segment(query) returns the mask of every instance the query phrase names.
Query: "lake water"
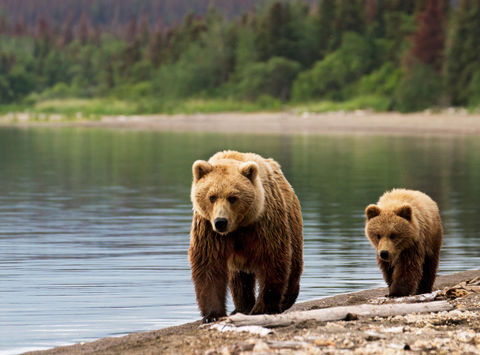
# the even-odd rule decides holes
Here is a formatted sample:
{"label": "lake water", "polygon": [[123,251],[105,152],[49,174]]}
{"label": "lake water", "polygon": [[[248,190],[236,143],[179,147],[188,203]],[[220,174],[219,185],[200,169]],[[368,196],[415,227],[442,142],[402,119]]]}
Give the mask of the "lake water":
{"label": "lake water", "polygon": [[299,301],[385,285],[375,262],[374,252],[363,233],[365,205],[376,201],[384,191],[393,187],[405,187],[424,191],[439,203],[444,224],[445,234],[439,272],[443,274],[477,268],[480,264],[480,139],[476,137],[432,137],[276,135],[238,135],[190,134],[71,128],[1,129],[0,137],[0,354],[9,354],[165,327],[200,318],[191,281],[187,255],[191,214],[189,196],[192,163],[197,159],[206,159],[220,149],[251,151],[277,159],[301,200],[305,229],[305,265]]}

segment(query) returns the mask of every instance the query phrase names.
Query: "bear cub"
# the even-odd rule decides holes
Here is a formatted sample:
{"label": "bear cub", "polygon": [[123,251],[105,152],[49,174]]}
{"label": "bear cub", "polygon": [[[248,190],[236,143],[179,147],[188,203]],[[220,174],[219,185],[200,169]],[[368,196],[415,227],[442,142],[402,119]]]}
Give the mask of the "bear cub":
{"label": "bear cub", "polygon": [[403,189],[394,189],[383,194],[376,205],[372,204],[365,209],[366,221],[365,232],[370,242],[376,250],[377,262],[389,287],[389,297],[395,297],[426,293],[431,292],[435,279],[439,261],[443,230],[437,204],[428,196],[422,192]]}
{"label": "bear cub", "polygon": [[[190,239],[189,257],[197,301],[205,324],[226,315],[226,300],[227,284],[230,289],[235,309],[233,313],[240,312],[246,314],[280,313],[292,306],[299,292],[299,284],[303,266],[303,239],[301,210],[299,202],[292,188],[285,178],[277,162],[271,159],[265,159],[255,153],[241,153],[233,151],[225,151],[214,154],[208,161],[197,160],[193,165],[193,180],[191,192],[191,198],[193,206],[193,218]],[[255,296],[255,285],[257,281],[259,288],[258,297]]]}

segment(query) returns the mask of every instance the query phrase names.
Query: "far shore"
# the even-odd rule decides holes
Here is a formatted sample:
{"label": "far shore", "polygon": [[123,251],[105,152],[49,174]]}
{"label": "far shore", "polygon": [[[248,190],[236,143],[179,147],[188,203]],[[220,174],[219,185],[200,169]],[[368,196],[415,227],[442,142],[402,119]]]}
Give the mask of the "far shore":
{"label": "far shore", "polygon": [[[345,353],[403,353],[403,350],[411,350],[415,353],[478,353],[480,349],[480,336],[474,331],[480,327],[480,286],[473,286],[474,292],[469,292],[449,301],[455,308],[450,312],[412,314],[383,318],[354,318],[348,321],[322,322],[308,321],[281,328],[273,328],[273,334],[263,336],[244,333],[219,332],[208,327],[200,327],[200,321],[143,333],[134,333],[123,337],[105,338],[92,342],[54,348],[49,350],[27,353],[32,355],[87,354],[228,354],[288,353],[303,354],[324,353],[328,354]],[[386,287],[338,295],[296,304],[292,307],[293,311],[362,304],[386,294]],[[472,280],[480,279],[480,270],[471,270],[452,274],[438,276],[433,289],[445,289]]]}
{"label": "far shore", "polygon": [[310,113],[281,112],[273,113],[266,112],[248,113],[221,113],[178,115],[103,116],[96,120],[89,120],[78,118],[71,120],[64,119],[59,115],[38,115],[34,118],[27,114],[8,114],[0,117],[0,126],[31,127],[63,127],[67,126],[139,130],[146,130],[180,132],[263,134],[350,134],[385,135],[480,135],[480,114],[469,114],[464,111],[425,112],[408,114],[394,113],[379,113],[359,110],[354,112]]}

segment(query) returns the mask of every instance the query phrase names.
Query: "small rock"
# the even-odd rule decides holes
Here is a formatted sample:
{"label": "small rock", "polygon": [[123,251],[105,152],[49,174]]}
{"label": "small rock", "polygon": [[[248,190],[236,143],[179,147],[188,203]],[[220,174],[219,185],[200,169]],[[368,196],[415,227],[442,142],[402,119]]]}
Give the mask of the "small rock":
{"label": "small rock", "polygon": [[256,343],[255,344],[252,350],[254,352],[262,353],[269,352],[270,352],[271,349],[270,348],[265,342],[261,341],[260,341]]}

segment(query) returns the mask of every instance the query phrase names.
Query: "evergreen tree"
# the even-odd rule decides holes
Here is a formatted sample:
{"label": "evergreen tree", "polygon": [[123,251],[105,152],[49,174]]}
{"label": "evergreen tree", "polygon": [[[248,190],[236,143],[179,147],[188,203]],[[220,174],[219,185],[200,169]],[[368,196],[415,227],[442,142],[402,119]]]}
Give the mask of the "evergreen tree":
{"label": "evergreen tree", "polygon": [[338,0],[337,12],[335,22],[336,29],[340,35],[348,31],[348,32],[365,33],[365,7],[362,0]]}
{"label": "evergreen tree", "polygon": [[452,28],[449,36],[446,57],[446,68],[445,66],[447,88],[451,97],[453,105],[465,105],[468,101],[468,89],[473,76],[476,71],[480,70],[480,2],[477,0],[462,0],[458,8],[453,15]]}
{"label": "evergreen tree", "polygon": [[161,29],[157,29],[157,31],[150,36],[150,40],[148,46],[148,57],[152,63],[152,64],[156,69],[160,65],[165,62],[165,57],[164,53],[165,41],[163,32]]}
{"label": "evergreen tree", "polygon": [[73,40],[74,39],[73,26],[73,16],[71,12],[67,17],[64,23],[63,27],[63,31],[61,37],[60,45],[65,46],[69,45]]}
{"label": "evergreen tree", "polygon": [[333,47],[334,43],[334,39],[335,31],[334,27],[335,15],[336,10],[335,6],[336,0],[320,0],[317,18],[316,19],[316,31],[317,38],[318,52],[320,59],[330,52]]}
{"label": "evergreen tree", "polygon": [[150,34],[150,28],[147,14],[143,11],[140,20],[138,32],[139,32],[140,39],[142,46],[145,46],[148,42],[149,44]]}
{"label": "evergreen tree", "polygon": [[78,33],[78,37],[81,44],[82,45],[86,45],[89,40],[89,36],[90,30],[87,13],[83,12],[80,19]]}
{"label": "evergreen tree", "polygon": [[417,59],[428,65],[432,66],[436,71],[440,71],[442,67],[444,44],[445,37],[444,34],[444,17],[441,0],[428,0],[427,2],[426,9],[418,15],[418,28],[413,37],[413,46],[411,54]]}
{"label": "evergreen tree", "polygon": [[128,22],[125,29],[125,36],[126,40],[128,43],[132,43],[137,37],[137,23],[136,16],[132,16],[130,20]]}
{"label": "evergreen tree", "polygon": [[260,60],[265,61],[273,57],[283,57],[291,59],[295,59],[296,51],[296,40],[294,32],[291,26],[291,16],[289,3],[282,4],[281,2],[274,2],[260,23],[259,30],[257,36],[257,48]]}

